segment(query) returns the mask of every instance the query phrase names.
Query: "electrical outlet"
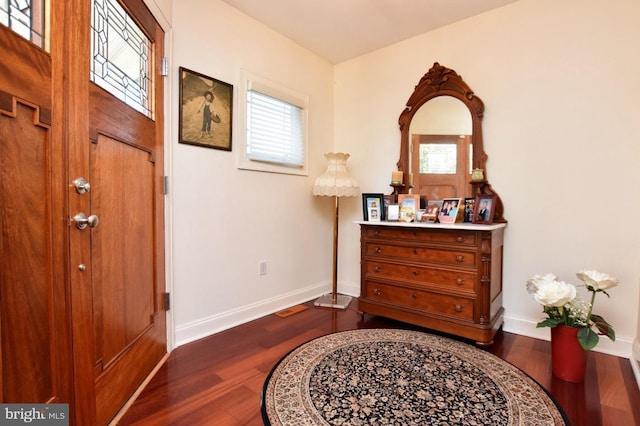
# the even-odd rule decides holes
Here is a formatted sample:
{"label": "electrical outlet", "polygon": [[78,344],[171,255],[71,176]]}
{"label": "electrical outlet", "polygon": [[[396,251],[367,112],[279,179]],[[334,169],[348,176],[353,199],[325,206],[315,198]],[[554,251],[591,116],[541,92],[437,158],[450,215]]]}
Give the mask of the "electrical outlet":
{"label": "electrical outlet", "polygon": [[267,262],[264,260],[263,260],[259,262],[259,275],[266,275],[267,273]]}

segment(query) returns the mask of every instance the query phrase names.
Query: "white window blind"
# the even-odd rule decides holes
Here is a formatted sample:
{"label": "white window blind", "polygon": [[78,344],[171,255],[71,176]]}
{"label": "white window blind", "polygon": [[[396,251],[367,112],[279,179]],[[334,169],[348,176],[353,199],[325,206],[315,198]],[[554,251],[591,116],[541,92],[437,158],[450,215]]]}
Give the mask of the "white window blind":
{"label": "white window blind", "polygon": [[305,161],[303,119],[303,109],[299,106],[265,94],[250,88],[247,92],[247,142],[246,146],[247,156],[250,160],[273,163],[290,167],[303,168]]}

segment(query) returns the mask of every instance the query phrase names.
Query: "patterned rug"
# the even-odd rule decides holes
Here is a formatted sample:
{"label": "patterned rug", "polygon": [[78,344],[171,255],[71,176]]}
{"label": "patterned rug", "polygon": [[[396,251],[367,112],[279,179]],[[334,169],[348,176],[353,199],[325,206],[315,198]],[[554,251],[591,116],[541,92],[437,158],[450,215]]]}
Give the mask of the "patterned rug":
{"label": "patterned rug", "polygon": [[266,425],[517,425],[545,426],[570,424],[565,415],[539,384],[508,362],[473,346],[450,339],[416,331],[384,329],[363,329],[335,333],[312,340],[293,350],[276,365],[265,382],[262,398],[262,416]]}

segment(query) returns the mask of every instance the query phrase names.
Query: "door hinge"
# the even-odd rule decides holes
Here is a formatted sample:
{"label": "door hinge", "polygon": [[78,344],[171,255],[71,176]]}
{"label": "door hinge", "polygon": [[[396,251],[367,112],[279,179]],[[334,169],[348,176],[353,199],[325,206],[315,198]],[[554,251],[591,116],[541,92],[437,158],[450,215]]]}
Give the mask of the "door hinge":
{"label": "door hinge", "polygon": [[161,75],[164,76],[168,76],[168,59],[165,55],[162,60],[161,71]]}
{"label": "door hinge", "polygon": [[170,297],[170,293],[166,292],[167,293],[163,293],[164,297],[164,309],[165,311],[169,311],[171,307]]}
{"label": "door hinge", "polygon": [[166,195],[168,194],[169,190],[169,185],[168,176],[164,176],[163,179],[163,194]]}

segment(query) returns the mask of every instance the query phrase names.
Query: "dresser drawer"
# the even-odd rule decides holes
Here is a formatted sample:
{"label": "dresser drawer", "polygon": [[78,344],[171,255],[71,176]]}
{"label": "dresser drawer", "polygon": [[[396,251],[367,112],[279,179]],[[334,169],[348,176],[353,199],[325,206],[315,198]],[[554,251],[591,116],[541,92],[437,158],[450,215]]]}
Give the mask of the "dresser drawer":
{"label": "dresser drawer", "polygon": [[441,249],[418,246],[414,246],[398,245],[375,242],[364,242],[364,255],[369,256],[401,259],[405,261],[422,262],[437,264],[453,265],[461,267],[476,267],[476,253],[474,252],[451,249]]}
{"label": "dresser drawer", "polygon": [[474,299],[465,298],[435,293],[402,287],[366,281],[364,292],[361,296],[372,301],[391,304],[404,308],[422,311],[423,312],[449,316],[454,318],[472,321],[473,319]]}
{"label": "dresser drawer", "polygon": [[365,278],[376,280],[384,280],[391,279],[423,284],[462,291],[473,292],[477,274],[464,272],[446,270],[412,265],[398,264],[376,261],[366,261],[365,268]]}
{"label": "dresser drawer", "polygon": [[385,239],[397,241],[398,240],[422,242],[429,242],[449,244],[462,245],[472,247],[477,247],[478,243],[478,236],[477,232],[473,232],[457,230],[439,230],[415,228],[397,228],[378,226],[369,226],[364,228],[364,237],[367,239]]}

